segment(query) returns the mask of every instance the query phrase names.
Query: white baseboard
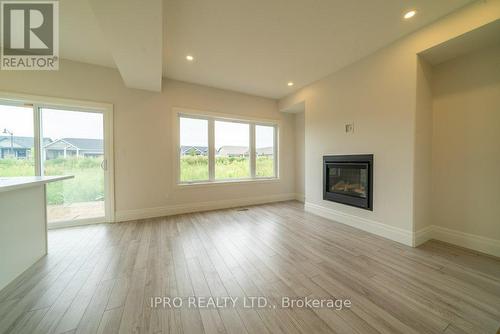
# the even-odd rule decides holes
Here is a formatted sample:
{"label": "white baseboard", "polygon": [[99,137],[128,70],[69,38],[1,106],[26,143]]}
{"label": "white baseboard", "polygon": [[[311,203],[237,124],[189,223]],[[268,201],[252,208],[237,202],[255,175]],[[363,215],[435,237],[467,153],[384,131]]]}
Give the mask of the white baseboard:
{"label": "white baseboard", "polygon": [[450,229],[434,225],[428,226],[416,232],[409,231],[391,226],[378,222],[348,214],[332,209],[306,202],[305,205],[305,210],[312,213],[334,221],[348,225],[386,238],[406,245],[416,247],[432,239],[438,240],[480,252],[500,257],[500,240],[493,239],[481,236]]}
{"label": "white baseboard", "polygon": [[50,231],[50,229],[55,229],[73,227],[89,225],[97,224],[106,223],[106,219],[104,218],[90,218],[86,219],[81,219],[73,221],[61,221],[49,223],[48,222],[47,227]]}
{"label": "white baseboard", "polygon": [[[434,239],[495,256],[500,257],[500,240],[485,237],[433,225],[428,226],[416,232],[409,231],[364,218],[359,217],[336,210],[320,206],[312,203],[306,202],[304,207],[306,211],[331,220],[410,246],[416,247],[429,240]],[[115,222],[151,218],[186,213],[221,209],[293,200],[304,200],[303,195],[298,193],[281,194],[217,201],[207,201],[194,204],[180,204],[161,207],[121,211],[116,211]],[[101,220],[89,219],[84,221],[72,222],[64,222],[49,224],[48,229],[101,223]]]}
{"label": "white baseboard", "polygon": [[151,218],[194,212],[206,211],[253,205],[292,200],[296,199],[296,193],[289,193],[285,194],[281,194],[261,196],[236,199],[231,199],[215,201],[209,201],[185,204],[169,205],[169,206],[132,210],[117,211],[115,215],[115,222]]}
{"label": "white baseboard", "polygon": [[414,247],[418,247],[420,245],[433,238],[434,225],[433,227],[432,225],[424,228],[418,231],[414,232],[413,237],[413,245]]}
{"label": "white baseboard", "polygon": [[428,240],[433,239],[442,241],[459,246],[495,256],[500,257],[500,240],[494,239],[472,234],[450,229],[435,225],[431,225],[415,233],[415,241],[416,247]]}
{"label": "white baseboard", "polygon": [[302,193],[295,193],[295,200],[296,200],[303,203],[305,202],[305,195]]}
{"label": "white baseboard", "polygon": [[413,235],[412,231],[405,230],[375,221],[359,217],[332,209],[323,207],[312,203],[306,202],[305,205],[305,210],[309,212],[328,219],[377,235],[409,246],[413,246]]}

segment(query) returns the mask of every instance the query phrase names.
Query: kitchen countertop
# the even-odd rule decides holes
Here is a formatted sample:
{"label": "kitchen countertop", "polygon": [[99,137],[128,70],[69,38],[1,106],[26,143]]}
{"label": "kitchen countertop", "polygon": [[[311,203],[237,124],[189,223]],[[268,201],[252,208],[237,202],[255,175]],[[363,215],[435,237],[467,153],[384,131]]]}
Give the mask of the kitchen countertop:
{"label": "kitchen countertop", "polygon": [[59,181],[74,178],[74,176],[70,175],[65,175],[63,176],[39,176],[17,177],[0,177],[0,192],[5,192],[33,186],[45,184],[51,182]]}

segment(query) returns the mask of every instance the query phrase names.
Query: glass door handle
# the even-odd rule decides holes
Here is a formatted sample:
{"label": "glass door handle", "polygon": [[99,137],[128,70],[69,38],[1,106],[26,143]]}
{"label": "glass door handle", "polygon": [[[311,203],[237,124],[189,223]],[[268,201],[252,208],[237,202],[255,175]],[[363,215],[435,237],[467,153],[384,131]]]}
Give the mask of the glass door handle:
{"label": "glass door handle", "polygon": [[107,169],[107,161],[105,158],[101,163],[101,167],[105,172]]}

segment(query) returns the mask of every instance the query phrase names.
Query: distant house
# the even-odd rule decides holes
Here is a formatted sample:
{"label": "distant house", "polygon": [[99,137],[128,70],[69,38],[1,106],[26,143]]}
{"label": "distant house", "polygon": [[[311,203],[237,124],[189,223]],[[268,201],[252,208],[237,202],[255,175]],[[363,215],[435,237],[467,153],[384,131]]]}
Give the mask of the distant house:
{"label": "distant house", "polygon": [[272,156],[274,153],[274,148],[272,147],[265,147],[261,148],[256,148],[256,152],[257,156]]}
{"label": "distant house", "polygon": [[102,157],[104,153],[103,144],[103,139],[71,138],[61,138],[50,143],[44,146],[46,160],[49,160],[58,158],[75,157]]}
{"label": "distant house", "polygon": [[[12,158],[19,159],[28,159],[31,157],[34,146],[34,137],[8,136],[0,136],[0,159]],[[52,139],[44,138],[44,146],[50,143]]]}
{"label": "distant house", "polygon": [[181,146],[180,153],[182,156],[187,155],[201,155],[205,156],[208,155],[208,147],[200,146]]}
{"label": "distant house", "polygon": [[249,154],[249,148],[244,146],[221,146],[217,152],[218,157],[219,156],[230,157],[239,157],[248,156]]}
{"label": "distant house", "polygon": [[[248,156],[249,154],[249,149],[248,147],[240,146],[221,146],[217,152],[218,157],[219,156],[234,157],[239,157]],[[265,147],[261,148],[256,148],[256,152],[257,156],[272,156],[274,153],[274,148],[272,147]]]}

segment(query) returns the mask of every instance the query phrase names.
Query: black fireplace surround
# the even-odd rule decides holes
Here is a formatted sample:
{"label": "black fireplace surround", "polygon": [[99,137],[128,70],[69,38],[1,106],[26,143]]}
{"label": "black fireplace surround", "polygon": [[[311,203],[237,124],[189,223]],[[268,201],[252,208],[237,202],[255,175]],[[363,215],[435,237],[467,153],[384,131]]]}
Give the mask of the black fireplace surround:
{"label": "black fireplace surround", "polygon": [[365,155],[335,155],[323,156],[323,199],[369,210],[373,210],[373,154]]}

